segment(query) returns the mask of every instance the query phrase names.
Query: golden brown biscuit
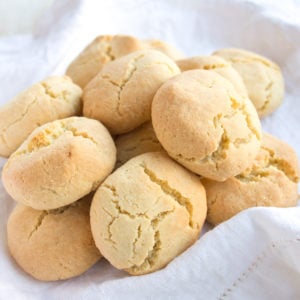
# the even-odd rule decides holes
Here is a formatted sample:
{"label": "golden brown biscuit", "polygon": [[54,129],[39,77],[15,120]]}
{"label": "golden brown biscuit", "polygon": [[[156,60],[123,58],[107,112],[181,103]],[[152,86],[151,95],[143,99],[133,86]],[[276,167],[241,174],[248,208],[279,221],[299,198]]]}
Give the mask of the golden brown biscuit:
{"label": "golden brown biscuit", "polygon": [[228,60],[241,76],[246,86],[250,100],[252,101],[260,117],[263,117],[273,112],[282,102],[284,91],[284,80],[280,69],[278,65],[264,57],[252,52],[240,49],[221,49],[213,53],[214,54]]}
{"label": "golden brown biscuit", "polygon": [[130,159],[141,154],[149,152],[164,151],[157,138],[153,129],[151,122],[148,122],[133,131],[123,135],[118,136],[115,141],[117,150],[117,158],[116,167],[118,168]]}
{"label": "golden brown biscuit", "polygon": [[257,154],[261,143],[261,128],[257,113],[251,101],[237,93],[232,84],[215,72],[204,70],[193,70],[184,72],[164,83],[155,95],[152,105],[152,123],[158,139],[168,154],[191,171],[208,178],[221,181],[238,174],[251,165]]}
{"label": "golden brown biscuit", "polygon": [[214,71],[232,83],[238,93],[245,97],[248,97],[248,93],[242,78],[236,70],[232,67],[230,63],[220,57],[216,56],[196,56],[198,57],[193,57],[180,60],[176,62],[182,72],[195,69],[201,69]]}
{"label": "golden brown biscuit", "polygon": [[142,50],[122,57],[112,62],[106,64],[94,79],[85,87],[83,97],[83,114],[87,117],[99,120],[109,129],[112,134],[120,134],[128,132],[136,128],[151,119],[151,105],[154,95],[163,82],[172,77],[180,73],[180,71],[176,64],[170,58],[158,51],[154,50]]}
{"label": "golden brown biscuit", "polygon": [[50,281],[66,279],[82,274],[86,271],[102,257],[95,245],[91,234],[89,213],[91,196],[89,196],[68,206],[54,210],[45,210],[41,211],[19,204],[15,207],[9,218],[7,226],[7,232],[8,244],[10,252],[20,267],[27,273],[37,279],[45,281]]}
{"label": "golden brown biscuit", "polygon": [[39,126],[51,121],[79,114],[81,111],[81,98],[82,92],[81,88],[76,85],[66,76],[50,77],[30,87],[21,93],[4,106],[0,108],[0,156],[8,157],[11,153],[15,151],[33,130]]}
{"label": "golden brown biscuit", "polygon": [[14,152],[3,167],[2,178],[4,187],[14,200],[36,209],[52,209],[61,207],[76,201],[85,195],[96,189],[105,178],[113,170],[116,159],[116,151],[114,143],[108,131],[100,122],[82,117],[72,117],[66,119],[58,120],[44,125],[34,130],[32,133],[16,152]]}
{"label": "golden brown biscuit", "polygon": [[206,179],[202,180],[207,192],[208,212],[207,220],[212,224],[216,225],[230,218],[240,212],[251,207],[262,206],[288,207],[297,205],[297,184],[299,180],[299,167],[296,154],[292,148],[284,142],[268,134],[264,133],[261,149],[252,166],[244,172],[223,182],[218,182]]}
{"label": "golden brown biscuit", "polygon": [[103,36],[99,36],[92,41],[72,62],[67,69],[66,74],[72,78],[74,82],[83,88],[87,83],[93,79],[106,63],[115,59],[122,56],[130,53],[145,48],[142,42],[132,36],[120,35],[113,36],[109,35],[105,35]]}
{"label": "golden brown biscuit", "polygon": [[179,165],[162,152],[153,152],[140,155],[132,159],[119,168],[102,183],[94,196],[91,207],[91,224],[92,232],[96,245],[100,250],[103,256],[109,260],[111,264],[134,275],[146,274],[162,268],[178,255],[194,243],[198,237],[206,215],[206,202],[205,191],[198,177]]}

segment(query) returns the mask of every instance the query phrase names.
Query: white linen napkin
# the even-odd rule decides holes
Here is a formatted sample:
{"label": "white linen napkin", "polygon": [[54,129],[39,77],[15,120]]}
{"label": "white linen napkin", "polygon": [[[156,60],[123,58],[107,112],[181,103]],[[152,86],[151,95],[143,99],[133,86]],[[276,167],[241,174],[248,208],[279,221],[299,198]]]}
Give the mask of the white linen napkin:
{"label": "white linen napkin", "polygon": [[[31,84],[53,74],[63,74],[68,64],[97,34],[131,34],[144,39],[157,38],[173,43],[188,56],[206,54],[223,47],[240,47],[255,51],[274,60],[282,67],[286,82],[285,101],[277,111],[263,120],[263,129],[284,140],[294,147],[300,157],[300,8],[295,1],[286,1],[280,6],[277,1],[198,0],[152,0],[127,0],[101,1],[65,0],[56,2],[38,23],[33,34],[0,38],[0,105],[4,103]],[[59,282],[45,283],[34,280],[20,269],[9,255],[6,242],[6,221],[14,205],[13,201],[0,186],[0,299],[169,299],[289,299],[300,299],[300,208],[254,208],[245,211],[203,235],[194,245],[163,269],[148,275],[133,277],[115,269],[103,259],[81,277]],[[1,168],[6,160],[0,159]]]}

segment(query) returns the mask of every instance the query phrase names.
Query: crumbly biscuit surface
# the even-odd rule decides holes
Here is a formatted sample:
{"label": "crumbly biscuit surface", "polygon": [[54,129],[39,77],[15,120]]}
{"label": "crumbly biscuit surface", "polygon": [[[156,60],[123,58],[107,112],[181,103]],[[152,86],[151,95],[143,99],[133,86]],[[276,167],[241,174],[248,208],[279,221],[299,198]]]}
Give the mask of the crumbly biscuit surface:
{"label": "crumbly biscuit surface", "polygon": [[130,160],[107,178],[99,188],[94,197],[91,208],[91,222],[92,232],[97,246],[105,257],[116,267],[135,275],[143,274],[155,271],[163,267],[188,247],[196,241],[206,215],[206,203],[205,192],[198,177],[183,168],[169,158],[165,153],[154,152],[141,155]]}
{"label": "crumbly biscuit surface", "polygon": [[0,156],[7,157],[18,148],[27,137],[35,128],[48,122],[80,114],[82,105],[81,102],[82,89],[76,85],[66,76],[53,76],[33,85],[18,95],[4,106],[0,108]]}
{"label": "crumbly biscuit surface", "polygon": [[159,87],[168,79],[180,73],[179,69],[173,61],[165,55],[155,50],[141,50],[115,60],[105,65],[101,71],[84,89],[83,102],[83,113],[85,116],[99,120],[109,129],[112,134],[120,134],[128,132],[136,128],[142,124],[150,120],[151,114],[151,104],[154,96]]}
{"label": "crumbly biscuit surface", "polygon": [[252,52],[240,49],[232,49],[221,49],[215,52],[214,55],[220,56],[229,61],[242,77],[247,89],[249,97],[253,103],[260,117],[263,117],[273,112],[278,108],[282,101],[284,93],[284,80],[280,69],[278,65],[264,57]]}
{"label": "crumbly biscuit surface", "polygon": [[129,53],[143,49],[143,44],[137,39],[131,36],[123,35],[118,35],[114,36],[110,35],[106,35],[102,36],[99,36],[92,41],[73,61],[69,66],[66,72],[66,74],[72,78],[74,82],[83,88],[93,79],[106,63],[111,61],[121,56],[129,54]]}
{"label": "crumbly biscuit surface", "polygon": [[146,40],[144,41],[132,36],[126,35],[103,35],[96,38],[72,61],[65,73],[72,78],[74,82],[83,88],[99,73],[105,64],[116,59],[133,52],[145,49],[152,49],[157,50],[165,54],[172,59],[176,60],[181,58],[184,56],[175,47],[159,40]]}
{"label": "crumbly biscuit surface", "polygon": [[238,94],[231,83],[216,73],[205,70],[191,70],[183,73],[169,80],[159,89],[154,98],[152,106],[152,123],[158,139],[170,156],[189,169],[202,176],[216,180],[221,181],[238,174],[250,166],[259,150],[261,139],[261,126],[256,112],[250,100]]}
{"label": "crumbly biscuit surface", "polygon": [[59,120],[44,125],[36,129],[21,146],[8,160],[3,168],[2,177],[4,186],[13,199],[26,205],[36,209],[52,209],[64,206],[73,202],[79,199],[97,188],[100,183],[112,170],[114,166],[116,158],[116,151],[114,143],[108,131],[100,122],[82,117],[73,117],[65,119]]}

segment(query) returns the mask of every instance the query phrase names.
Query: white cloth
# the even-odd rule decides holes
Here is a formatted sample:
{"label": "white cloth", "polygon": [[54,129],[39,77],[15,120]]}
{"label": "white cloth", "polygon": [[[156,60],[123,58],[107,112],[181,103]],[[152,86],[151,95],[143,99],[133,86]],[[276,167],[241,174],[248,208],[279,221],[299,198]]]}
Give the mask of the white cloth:
{"label": "white cloth", "polygon": [[[263,120],[263,128],[291,144],[300,156],[300,18],[300,8],[295,1],[285,1],[280,6],[279,1],[189,0],[166,0],[102,1],[58,0],[37,25],[33,35],[0,38],[0,104],[4,103],[27,86],[52,74],[63,74],[67,65],[89,41],[97,35],[123,33],[134,35],[143,38],[159,38],[174,44],[189,56],[193,55],[208,54],[221,47],[242,47],[258,52],[278,62],[283,70],[286,81],[286,93],[284,103],[273,115]],[[9,255],[6,242],[6,222],[14,203],[5,193],[1,184],[0,192],[0,299],[159,299],[289,299],[300,299],[300,207],[287,209],[269,208],[255,208],[245,211],[202,236],[193,246],[162,270],[148,275],[132,277],[111,267],[106,261],[102,260],[82,276],[66,281],[50,283],[39,282],[22,272]],[[2,158],[0,165],[5,164]]]}

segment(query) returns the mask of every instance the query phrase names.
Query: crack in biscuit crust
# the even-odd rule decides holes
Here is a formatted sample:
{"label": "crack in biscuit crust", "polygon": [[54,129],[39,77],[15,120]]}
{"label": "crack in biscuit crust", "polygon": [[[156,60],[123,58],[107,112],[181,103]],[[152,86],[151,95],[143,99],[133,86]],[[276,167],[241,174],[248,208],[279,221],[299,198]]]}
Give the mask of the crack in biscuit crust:
{"label": "crack in biscuit crust", "polygon": [[64,213],[71,208],[77,207],[77,206],[81,205],[81,202],[79,201],[87,201],[85,200],[79,200],[71,204],[60,208],[49,210],[45,210],[41,211],[36,223],[34,226],[34,227],[30,232],[28,236],[28,240],[30,240],[32,237],[38,230],[42,225],[43,222],[48,215],[53,215],[62,214]]}
{"label": "crack in biscuit crust", "polygon": [[42,148],[53,144],[54,141],[60,138],[65,134],[70,133],[75,137],[81,137],[90,141],[98,147],[99,145],[95,139],[86,132],[82,132],[77,128],[72,126],[72,123],[76,123],[76,119],[71,118],[65,121],[59,120],[57,121],[49,127],[49,126],[40,131],[34,136],[31,139],[27,144],[25,149],[21,149],[15,152],[12,156],[13,157],[20,155],[29,154],[37,151]]}
{"label": "crack in biscuit crust", "polygon": [[[198,178],[184,169],[173,161],[165,154],[161,152],[154,152],[144,154],[132,159],[117,170],[102,183],[94,197],[91,212],[91,222],[93,234],[101,253],[116,267],[134,275],[149,273],[166,265],[169,261],[180,253],[196,240],[204,220],[206,209],[205,192]],[[160,172],[160,164],[165,164],[166,170],[169,165],[174,172]],[[182,188],[173,186],[177,184],[176,172],[181,178]],[[147,189],[142,192],[139,192],[143,185]],[[133,178],[137,178],[137,182],[134,182]],[[166,233],[170,230],[170,236]]]}
{"label": "crack in biscuit crust", "polygon": [[159,179],[153,171],[146,166],[146,164],[144,164],[140,166],[142,167],[144,172],[148,177],[151,181],[160,186],[161,190],[166,194],[170,196],[180,205],[184,207],[187,211],[189,215],[189,226],[193,229],[195,225],[193,221],[193,207],[189,199],[181,195],[181,193],[177,190],[170,187],[167,181]]}
{"label": "crack in biscuit crust", "polygon": [[[184,160],[190,162],[195,162],[199,164],[204,164],[208,162],[214,165],[216,170],[219,170],[219,165],[221,161],[227,159],[227,152],[231,145],[238,149],[242,145],[248,144],[248,143],[255,139],[259,141],[261,140],[261,134],[253,124],[250,114],[247,112],[245,104],[240,102],[234,98],[230,96],[228,96],[230,100],[231,106],[233,110],[231,113],[224,115],[220,113],[213,117],[213,122],[215,129],[220,128],[222,129],[222,134],[218,146],[214,151],[202,158],[190,157],[184,157],[181,153],[177,154],[172,154],[180,160]],[[239,114],[242,114],[244,118],[246,125],[249,130],[248,136],[244,138],[236,138],[235,140],[231,140],[229,135],[226,129],[223,124],[223,120],[230,119],[234,117]]]}
{"label": "crack in biscuit crust", "polygon": [[[146,219],[150,221],[150,225],[153,230],[154,243],[152,248],[148,250],[148,253],[144,260],[140,265],[135,265],[132,261],[128,261],[134,265],[130,268],[126,269],[128,272],[132,272],[145,271],[149,268],[153,267],[159,254],[161,247],[161,243],[159,229],[159,223],[163,221],[164,218],[175,211],[175,206],[173,209],[160,212],[155,217],[151,219],[146,213],[139,213],[133,214],[121,207],[119,199],[120,198],[115,187],[111,185],[104,184],[100,188],[106,188],[112,193],[113,197],[112,203],[113,203],[118,216],[114,216],[110,213],[102,205],[102,208],[106,214],[110,216],[111,220],[107,226],[108,238],[105,240],[112,244],[111,246],[117,251],[116,242],[113,238],[113,235],[111,231],[111,226],[113,226],[114,222],[118,219],[120,215],[126,215],[131,219],[142,218]],[[131,260],[135,259],[136,251],[136,244],[142,236],[141,224],[139,224],[137,228],[137,233],[136,237],[132,243],[133,249]]]}

